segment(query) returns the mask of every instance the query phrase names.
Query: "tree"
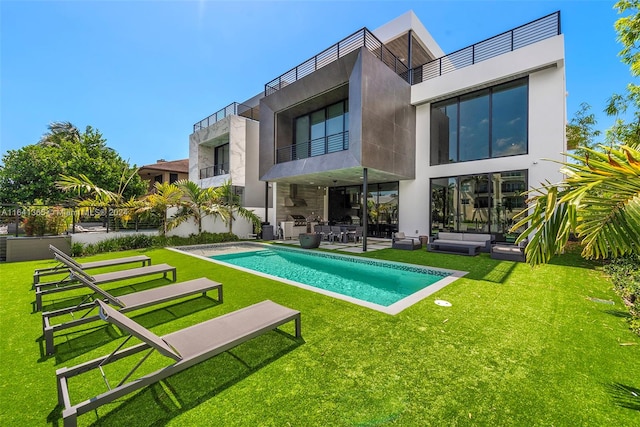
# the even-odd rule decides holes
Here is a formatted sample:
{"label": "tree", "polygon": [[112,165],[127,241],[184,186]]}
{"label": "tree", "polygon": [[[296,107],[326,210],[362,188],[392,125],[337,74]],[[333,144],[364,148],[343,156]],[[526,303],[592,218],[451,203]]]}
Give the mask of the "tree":
{"label": "tree", "polygon": [[45,146],[58,146],[63,141],[67,141],[77,143],[81,142],[81,135],[76,126],[69,122],[53,122],[48,125],[49,131],[42,136],[38,144]]}
{"label": "tree", "polygon": [[220,207],[219,210],[227,212],[221,216],[229,228],[229,233],[232,233],[233,222],[236,218],[236,214],[245,219],[253,223],[255,230],[259,232],[261,229],[261,219],[252,211],[248,210],[241,205],[241,199],[234,191],[231,181],[225,181],[224,184],[216,189],[218,196],[217,203]]}
{"label": "tree", "polygon": [[158,214],[162,219],[162,226],[161,230],[162,235],[166,235],[167,231],[178,224],[169,221],[167,212],[168,208],[178,205],[182,196],[182,191],[175,185],[167,182],[161,183],[155,182],[155,191],[152,193],[147,195],[141,200],[142,206],[137,209],[135,213],[143,213],[152,212]]}
{"label": "tree", "polygon": [[198,233],[202,233],[202,219],[209,215],[221,217],[226,221],[227,210],[223,209],[216,201],[220,199],[219,191],[212,187],[206,188],[202,188],[192,181],[184,180],[180,180],[174,184],[181,190],[183,195],[182,199],[179,203],[179,211],[172,217],[170,228],[174,227],[187,220],[193,218],[198,226]]}
{"label": "tree", "polygon": [[120,157],[117,152],[107,146],[106,141],[100,132],[88,125],[82,134],[71,124],[67,122],[49,124],[49,133],[44,135],[39,143],[23,147],[17,150],[10,150],[2,156],[2,162],[4,166],[0,168],[0,203],[30,204],[37,200],[52,204],[65,202],[68,197],[63,190],[54,185],[61,175],[78,177],[83,174],[98,187],[117,192],[123,172],[132,177],[123,193],[124,198],[138,197],[146,192],[146,185],[139,176],[132,174],[136,169]]}
{"label": "tree", "polygon": [[[529,193],[531,210],[522,212],[520,220],[512,227],[513,231],[521,226],[527,226],[526,230],[519,236],[518,241],[531,238],[526,248],[527,261],[533,265],[547,262],[554,255],[563,250],[571,233],[575,233],[583,246],[582,256],[586,258],[607,258],[640,253],[640,87],[630,82],[625,95],[613,94],[605,112],[616,117],[615,124],[605,133],[605,143],[592,148],[583,147],[581,152],[568,156],[575,161],[561,163],[566,178],[558,184],[547,183]],[[632,77],[640,77],[640,0],[618,1],[615,6],[620,14],[629,13],[616,21],[615,27],[623,47],[620,53],[623,62],[630,65]],[[582,135],[593,135],[588,126],[596,123],[590,121],[582,124]],[[625,121],[620,115],[631,112],[631,120]]]}

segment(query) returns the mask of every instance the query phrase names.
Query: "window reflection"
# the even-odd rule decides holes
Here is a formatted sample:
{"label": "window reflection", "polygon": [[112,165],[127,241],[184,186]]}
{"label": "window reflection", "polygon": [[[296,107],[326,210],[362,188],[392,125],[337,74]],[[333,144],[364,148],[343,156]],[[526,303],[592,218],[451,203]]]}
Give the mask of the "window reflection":
{"label": "window reflection", "polygon": [[443,231],[488,233],[495,234],[498,240],[503,239],[515,222],[513,218],[520,212],[527,208],[523,193],[527,188],[527,178],[525,170],[501,172],[432,179],[431,184],[431,225],[432,233]]}
{"label": "window reflection", "polygon": [[468,161],[522,154],[526,154],[528,149],[528,79],[524,78],[486,89],[432,104],[431,115],[430,163],[434,165],[462,161]]}

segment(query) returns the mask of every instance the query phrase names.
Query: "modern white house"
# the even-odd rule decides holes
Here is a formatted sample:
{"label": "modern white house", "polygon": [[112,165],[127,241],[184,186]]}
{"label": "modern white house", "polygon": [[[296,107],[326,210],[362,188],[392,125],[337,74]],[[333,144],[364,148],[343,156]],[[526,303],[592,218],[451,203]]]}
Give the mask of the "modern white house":
{"label": "modern white house", "polygon": [[244,206],[256,209],[270,224],[295,223],[293,238],[305,221],[364,227],[366,236],[390,237],[397,230],[409,235],[431,235],[439,231],[491,233],[500,241],[513,223],[513,216],[527,207],[522,192],[544,182],[562,179],[557,165],[542,159],[564,160],[566,122],[564,48],[559,11],[446,55],[411,10],[374,31],[363,28],[265,84],[265,91],[247,101],[230,105],[196,124],[190,137],[189,178],[203,186],[217,186],[229,178],[244,198]]}

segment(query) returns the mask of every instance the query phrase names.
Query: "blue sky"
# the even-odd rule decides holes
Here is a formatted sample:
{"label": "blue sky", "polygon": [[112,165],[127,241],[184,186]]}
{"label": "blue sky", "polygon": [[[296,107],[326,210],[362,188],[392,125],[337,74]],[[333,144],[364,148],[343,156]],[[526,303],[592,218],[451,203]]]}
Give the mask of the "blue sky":
{"label": "blue sky", "polygon": [[611,1],[379,1],[257,1],[22,1],[0,0],[0,154],[37,142],[51,121],[70,121],[83,131],[88,124],[100,130],[110,146],[124,158],[140,166],[161,159],[172,160],[188,157],[188,140],[193,124],[234,101],[241,102],[264,90],[264,84],[361,28],[366,27],[372,30],[409,10],[413,10],[446,54],[559,10],[565,39],[568,118],[572,118],[582,102],[590,103],[599,120],[599,128],[607,128],[613,121],[602,112],[609,96],[615,92],[621,93],[631,78],[628,68],[620,62],[617,54],[620,49],[613,26],[618,16]]}

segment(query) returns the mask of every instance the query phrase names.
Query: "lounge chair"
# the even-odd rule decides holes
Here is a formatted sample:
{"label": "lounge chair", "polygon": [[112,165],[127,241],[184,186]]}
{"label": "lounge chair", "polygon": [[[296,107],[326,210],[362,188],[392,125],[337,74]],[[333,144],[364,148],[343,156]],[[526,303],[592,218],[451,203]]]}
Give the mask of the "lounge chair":
{"label": "lounge chair", "polygon": [[[70,256],[52,245],[49,245],[49,249],[56,255],[75,265],[82,270],[104,267],[131,264],[140,262],[142,266],[151,265],[151,260],[147,255],[142,255],[127,257],[123,257],[105,260],[83,263],[79,263]],[[66,264],[60,263],[54,267],[39,269],[35,270],[33,277],[33,284],[34,286],[40,283],[40,278],[44,276],[57,274],[68,268]],[[69,278],[65,278],[54,282],[44,283],[41,285],[55,285],[67,282]]]}
{"label": "lounge chair", "polygon": [[[62,412],[64,426],[76,426],[78,416],[91,411],[99,407],[197,364],[290,321],[295,321],[295,338],[301,337],[300,312],[267,300],[184,329],[160,337],[106,304],[98,300],[101,318],[115,325],[131,335],[109,355],[69,368],[61,368],[56,371],[59,404],[64,408]],[[98,395],[72,405],[69,393],[69,379],[85,372],[99,369],[103,374],[108,390]],[[104,373],[103,366],[135,354],[145,350],[146,352],[132,370],[113,388]],[[171,364],[156,371],[141,377],[132,378],[136,370],[154,350],[173,360]],[[132,336],[142,340],[140,344],[120,350]]]}
{"label": "lounge chair", "polygon": [[[172,272],[172,281],[176,282],[176,268],[167,264],[150,265],[148,266],[93,275],[89,274],[77,266],[75,262],[69,262],[67,259],[55,254],[55,258],[69,268],[70,272],[74,272],[76,276],[82,275],[90,281],[97,285],[155,274],[162,273],[164,278],[167,278],[167,273]],[[46,286],[40,285],[35,285],[36,297],[35,307],[37,311],[42,311],[42,299],[43,295],[79,288],[86,285],[79,283],[67,284],[65,286],[48,289],[42,289]]]}
{"label": "lounge chair", "polygon": [[[206,278],[201,278],[142,291],[116,297],[112,295],[81,275],[72,275],[94,292],[76,306],[42,313],[43,327],[43,335],[45,342],[46,354],[54,354],[54,332],[70,328],[95,321],[99,319],[98,315],[89,316],[92,309],[96,307],[93,301],[96,296],[105,300],[117,307],[119,311],[123,313],[159,304],[173,300],[201,293],[205,296],[207,291],[216,289],[219,303],[223,302],[222,284],[210,280]],[[88,310],[79,318],[59,324],[51,324],[52,318],[80,310]]]}

